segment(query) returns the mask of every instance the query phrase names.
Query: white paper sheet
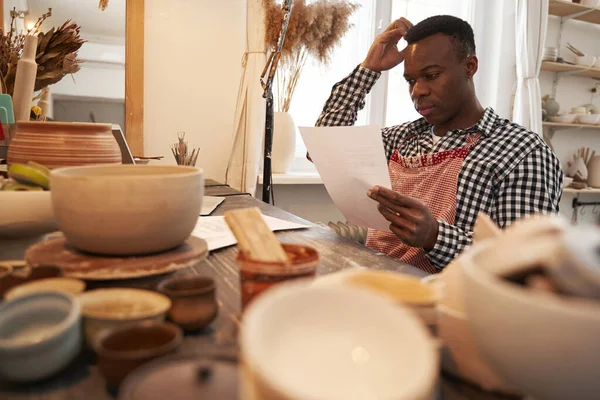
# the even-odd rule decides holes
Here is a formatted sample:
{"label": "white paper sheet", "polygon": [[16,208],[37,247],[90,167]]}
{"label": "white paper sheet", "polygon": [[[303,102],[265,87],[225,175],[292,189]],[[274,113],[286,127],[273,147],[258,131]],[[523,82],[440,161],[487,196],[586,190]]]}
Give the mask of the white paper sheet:
{"label": "white paper sheet", "polygon": [[[237,244],[237,240],[229,228],[223,216],[209,216],[199,218],[192,234],[192,235],[206,240],[210,251]],[[266,223],[272,231],[293,230],[305,228],[310,226],[291,222],[263,215]]]}
{"label": "white paper sheet", "polygon": [[362,126],[358,127],[299,127],[305,144],[329,194],[339,209],[350,223],[389,232],[389,223],[380,213],[377,208],[378,203],[367,197],[367,191],[377,184],[390,189],[391,185],[380,128],[373,126]]}
{"label": "white paper sheet", "polygon": [[211,214],[217,206],[221,204],[224,201],[225,197],[204,196],[203,199],[201,211],[201,216],[207,216]]}

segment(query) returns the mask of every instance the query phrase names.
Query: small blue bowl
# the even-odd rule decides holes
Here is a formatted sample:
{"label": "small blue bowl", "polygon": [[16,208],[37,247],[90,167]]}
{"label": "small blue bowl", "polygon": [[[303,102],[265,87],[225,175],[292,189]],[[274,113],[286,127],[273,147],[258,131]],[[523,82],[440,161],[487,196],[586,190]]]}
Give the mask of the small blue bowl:
{"label": "small blue bowl", "polygon": [[29,382],[43,379],[51,376],[63,369],[79,354],[82,344],[81,306],[77,298],[69,294],[54,292],[43,292],[29,295],[4,302],[0,306],[0,376],[8,380],[18,382]]}

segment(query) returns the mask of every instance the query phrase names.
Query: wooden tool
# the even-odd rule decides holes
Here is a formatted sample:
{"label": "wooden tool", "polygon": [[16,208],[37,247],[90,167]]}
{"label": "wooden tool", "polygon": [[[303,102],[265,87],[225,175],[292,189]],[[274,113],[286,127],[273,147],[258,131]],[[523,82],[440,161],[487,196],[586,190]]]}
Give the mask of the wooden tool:
{"label": "wooden tool", "polygon": [[275,235],[267,225],[264,220],[258,208],[253,208],[239,209],[227,212],[224,215],[225,220],[234,234],[238,241],[238,245],[247,255],[251,259],[270,262],[288,262],[289,258]]}

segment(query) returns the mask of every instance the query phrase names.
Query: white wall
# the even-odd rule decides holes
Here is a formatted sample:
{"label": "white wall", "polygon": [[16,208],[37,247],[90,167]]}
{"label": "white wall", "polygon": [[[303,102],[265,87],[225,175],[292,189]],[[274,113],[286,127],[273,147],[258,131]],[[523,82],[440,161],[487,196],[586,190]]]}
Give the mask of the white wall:
{"label": "white wall", "polygon": [[223,182],[233,140],[233,122],[241,70],[242,55],[245,50],[245,12],[246,2],[242,0],[145,0],[145,71],[144,120],[145,154],[150,155],[165,155],[165,162],[174,163],[169,146],[177,141],[177,131],[185,131],[188,145],[201,148],[198,166],[205,168],[206,176]]}
{"label": "white wall", "polygon": [[[564,46],[568,42],[574,45],[586,53],[600,56],[600,48],[597,43],[600,36],[600,26],[577,21],[567,21],[563,32],[561,54],[567,61],[572,61],[573,55]],[[567,161],[576,149],[583,147],[588,147],[600,153],[600,130],[566,130],[556,132],[552,141],[556,153],[565,169]],[[590,103],[591,89],[598,81],[588,78],[569,76],[562,76],[557,87],[556,98],[560,105],[560,113],[568,113],[572,107]],[[546,42],[546,46],[556,47],[559,24],[559,18],[550,16]],[[551,94],[554,73],[542,71],[540,79],[542,95]],[[571,205],[574,195],[564,193],[561,205],[561,213],[570,218],[573,211]],[[598,216],[594,216],[589,208],[584,216],[579,215],[579,221],[595,222]],[[600,195],[581,195],[580,201],[600,201]],[[597,95],[594,100],[594,104],[600,108],[600,101]]]}

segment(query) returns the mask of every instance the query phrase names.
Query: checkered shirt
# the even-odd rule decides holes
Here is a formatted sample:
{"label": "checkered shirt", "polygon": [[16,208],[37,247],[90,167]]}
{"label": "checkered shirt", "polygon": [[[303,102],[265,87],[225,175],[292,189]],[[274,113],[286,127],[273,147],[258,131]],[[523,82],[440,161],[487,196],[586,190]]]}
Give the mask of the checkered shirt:
{"label": "checkered shirt", "polygon": [[[481,132],[482,136],[476,146],[472,148],[462,166],[458,179],[456,213],[454,226],[439,220],[439,233],[435,247],[425,255],[437,269],[441,270],[459,254],[471,244],[473,228],[477,215],[481,211],[486,212],[500,227],[506,227],[519,218],[536,213],[557,213],[562,192],[562,173],[559,160],[539,135],[517,124],[501,118],[491,108],[487,108],[481,120],[468,130],[451,130],[434,145],[430,126],[424,118],[400,125],[383,128],[382,135],[388,161],[397,148],[402,156],[413,156],[465,147],[465,134]],[[379,73],[358,66],[350,75],[335,85],[317,121],[316,126],[351,126],[356,120],[358,111],[365,106],[365,98],[379,77]],[[412,135],[413,137],[398,147],[405,138]]]}

